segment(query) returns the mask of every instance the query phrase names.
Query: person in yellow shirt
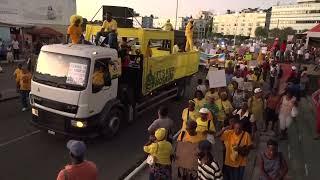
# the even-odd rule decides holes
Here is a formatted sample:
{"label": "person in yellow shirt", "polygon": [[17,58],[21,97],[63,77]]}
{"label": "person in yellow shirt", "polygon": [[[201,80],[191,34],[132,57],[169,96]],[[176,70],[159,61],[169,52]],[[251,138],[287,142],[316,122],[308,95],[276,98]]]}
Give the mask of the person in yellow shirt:
{"label": "person in yellow shirt", "polygon": [[182,115],[182,126],[181,130],[186,130],[186,126],[188,121],[196,121],[197,116],[198,118],[198,114],[195,110],[195,102],[193,100],[189,100],[189,104],[188,107],[183,110]]}
{"label": "person in yellow shirt", "polygon": [[16,89],[18,93],[20,89],[20,76],[22,72],[22,64],[18,64],[18,65],[13,74],[16,81]]}
{"label": "person in yellow shirt", "polygon": [[173,26],[170,21],[170,19],[168,19],[166,23],[162,26],[162,29],[166,31],[172,31],[173,30]]}
{"label": "person in yellow shirt", "polygon": [[222,142],[223,141],[226,148],[226,153],[224,163],[224,169],[223,176],[224,174],[224,179],[235,179],[232,177],[237,177],[236,179],[242,180],[244,175],[245,167],[247,164],[247,157],[249,153],[253,146],[252,143],[250,135],[246,132],[242,130],[242,125],[240,120],[238,120],[234,122],[233,129],[231,129],[229,125],[229,127],[225,127],[218,133],[217,134],[218,138],[219,136]]}
{"label": "person in yellow shirt", "polygon": [[20,92],[21,96],[22,108],[23,106],[22,111],[26,111],[28,107],[28,101],[27,101],[31,88],[31,80],[32,76],[30,72],[25,67],[21,69],[23,70],[19,76]]}
{"label": "person in yellow shirt", "polygon": [[95,70],[92,77],[92,91],[94,92],[98,92],[104,85],[105,87],[106,81],[105,82],[106,77],[104,67],[103,65],[99,64],[99,66],[98,64],[96,68],[95,66]]}
{"label": "person in yellow shirt", "polygon": [[208,102],[210,99],[209,97],[211,96],[215,99],[219,99],[219,93],[217,89],[215,88],[210,88],[208,92],[206,92],[205,97],[205,98]]}
{"label": "person in yellow shirt", "polygon": [[106,43],[108,44],[110,48],[117,49],[118,49],[117,36],[117,24],[116,20],[113,19],[112,16],[111,12],[107,12],[106,15],[106,20],[104,21],[100,32],[97,33],[95,40],[95,44],[98,45],[99,45],[99,41],[101,36],[105,37],[105,38],[101,44],[102,46]]}
{"label": "person in yellow shirt", "polygon": [[204,136],[200,133],[196,131],[197,127],[197,123],[194,121],[189,121],[186,126],[186,130],[181,131],[177,140],[178,141],[194,143],[199,143],[201,141],[205,140]]}
{"label": "person in yellow shirt", "polygon": [[153,54],[152,52],[151,45],[151,41],[149,41],[146,49],[145,58],[151,58]]}
{"label": "person in yellow shirt", "polygon": [[193,32],[194,24],[193,26],[194,20],[191,18],[188,23],[186,27],[185,33],[186,39],[186,44],[185,51],[187,52],[191,50],[193,50]]}
{"label": "person in yellow shirt", "polygon": [[206,101],[205,102],[204,93],[203,95],[202,91],[198,90],[195,92],[195,98],[193,100],[195,103],[195,111],[198,112],[199,112],[200,109],[203,108]]}
{"label": "person in yellow shirt", "polygon": [[145,152],[152,156],[155,162],[155,163],[151,168],[150,173],[149,175],[150,179],[171,179],[171,156],[173,153],[173,149],[171,143],[166,140],[167,133],[166,129],[162,128],[159,128],[155,133],[156,140],[155,141],[149,140],[149,141],[144,147],[144,152]]}
{"label": "person in yellow shirt", "polygon": [[215,102],[215,103],[218,107],[219,110],[217,118],[217,128],[220,129],[223,127],[224,123],[224,122],[228,116],[232,114],[233,110],[233,107],[231,103],[228,99],[228,97],[227,93],[223,92],[219,94],[221,95],[220,96]]}
{"label": "person in yellow shirt", "polygon": [[72,45],[73,44],[77,44],[81,43],[80,40],[82,38],[80,38],[82,34],[82,30],[81,26],[82,22],[82,17],[78,15],[72,15],[70,18],[70,26],[68,27],[67,34],[66,42],[68,43],[70,38],[71,38]]}
{"label": "person in yellow shirt", "polygon": [[196,121],[197,125],[196,131],[201,134],[202,134],[203,138],[206,139],[208,134],[213,135],[214,135],[215,132],[215,130],[216,132],[214,123],[212,119],[209,119],[209,117],[211,113],[207,108],[201,108],[199,112],[200,113],[200,117],[198,117]]}

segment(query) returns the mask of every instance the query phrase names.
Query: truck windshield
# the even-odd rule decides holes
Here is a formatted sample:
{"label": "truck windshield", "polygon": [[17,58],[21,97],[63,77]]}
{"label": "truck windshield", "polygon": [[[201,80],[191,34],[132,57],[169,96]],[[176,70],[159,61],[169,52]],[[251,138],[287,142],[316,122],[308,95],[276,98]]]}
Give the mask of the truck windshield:
{"label": "truck windshield", "polygon": [[89,62],[90,62],[89,58],[85,58],[81,57],[66,55],[56,53],[46,52],[42,51],[39,56],[37,63],[36,70],[33,77],[33,80],[40,83],[60,88],[68,89],[73,90],[83,90],[86,88],[87,84],[89,68]]}

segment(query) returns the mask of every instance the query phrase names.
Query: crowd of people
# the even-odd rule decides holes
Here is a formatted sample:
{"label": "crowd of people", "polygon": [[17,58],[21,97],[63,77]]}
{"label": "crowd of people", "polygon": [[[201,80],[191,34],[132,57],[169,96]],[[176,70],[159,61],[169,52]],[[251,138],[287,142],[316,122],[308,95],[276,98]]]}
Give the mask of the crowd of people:
{"label": "crowd of people", "polygon": [[[152,157],[151,166],[150,179],[172,179],[173,170],[171,164],[175,164],[175,158],[181,156],[175,152],[173,146],[178,142],[184,142],[197,144],[198,148],[198,152],[194,157],[191,153],[188,158],[193,158],[197,162],[197,167],[193,169],[178,168],[179,177],[183,179],[212,179],[241,180],[244,178],[244,174],[250,152],[257,144],[259,140],[259,136],[267,131],[272,131],[273,137],[267,143],[267,149],[259,155],[261,171],[260,179],[281,179],[285,177],[288,170],[286,162],[282,155],[278,150],[277,136],[282,140],[286,140],[288,136],[287,130],[298,113],[297,106],[301,91],[306,89],[300,87],[301,81],[306,73],[306,69],[300,71],[293,65],[288,79],[283,80],[283,71],[278,61],[264,58],[264,62],[258,66],[249,68],[244,64],[238,64],[242,61],[231,61],[231,65],[226,66],[226,80],[228,83],[226,87],[214,88],[210,88],[210,84],[209,80],[198,79],[198,85],[195,90],[194,99],[189,100],[188,106],[182,111],[182,127],[177,140],[172,139],[172,128],[173,122],[168,116],[167,108],[163,117],[163,106],[159,111],[159,118],[150,126],[149,131],[151,136],[150,140],[144,147],[144,151]],[[217,158],[212,153],[212,149],[217,147],[217,140],[223,143],[223,165],[216,161]],[[288,84],[283,92],[279,90],[281,83]],[[251,83],[252,89],[246,89],[243,83]],[[296,85],[300,85],[297,92]]]}

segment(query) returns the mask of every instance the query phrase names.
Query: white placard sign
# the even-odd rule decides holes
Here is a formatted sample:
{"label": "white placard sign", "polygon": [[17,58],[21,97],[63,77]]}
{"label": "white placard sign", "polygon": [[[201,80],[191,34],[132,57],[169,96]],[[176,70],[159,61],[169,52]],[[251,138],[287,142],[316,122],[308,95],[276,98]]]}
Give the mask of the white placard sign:
{"label": "white placard sign", "polygon": [[227,83],[226,85],[226,79],[225,70],[218,70],[214,71],[209,71],[207,77],[209,80],[209,84],[210,88],[225,87],[226,87]]}
{"label": "white placard sign", "polygon": [[69,69],[68,71],[66,83],[70,84],[79,85],[83,86],[85,81],[86,73],[87,69],[87,65],[86,64],[74,63],[70,63],[69,65]]}
{"label": "white placard sign", "polygon": [[253,52],[251,53],[255,52],[255,47],[251,46],[250,48],[250,52]]}
{"label": "white placard sign", "polygon": [[214,55],[215,55],[217,51],[214,49],[210,49],[209,54]]}

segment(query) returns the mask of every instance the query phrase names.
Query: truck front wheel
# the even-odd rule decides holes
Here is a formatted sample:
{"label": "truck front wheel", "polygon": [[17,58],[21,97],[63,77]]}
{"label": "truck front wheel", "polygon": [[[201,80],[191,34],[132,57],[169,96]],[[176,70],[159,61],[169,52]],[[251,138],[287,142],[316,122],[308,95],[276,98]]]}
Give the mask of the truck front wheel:
{"label": "truck front wheel", "polygon": [[103,122],[104,122],[103,126],[101,130],[101,133],[103,137],[109,138],[114,136],[119,132],[123,118],[123,112],[118,108],[112,108],[109,113],[106,117]]}

